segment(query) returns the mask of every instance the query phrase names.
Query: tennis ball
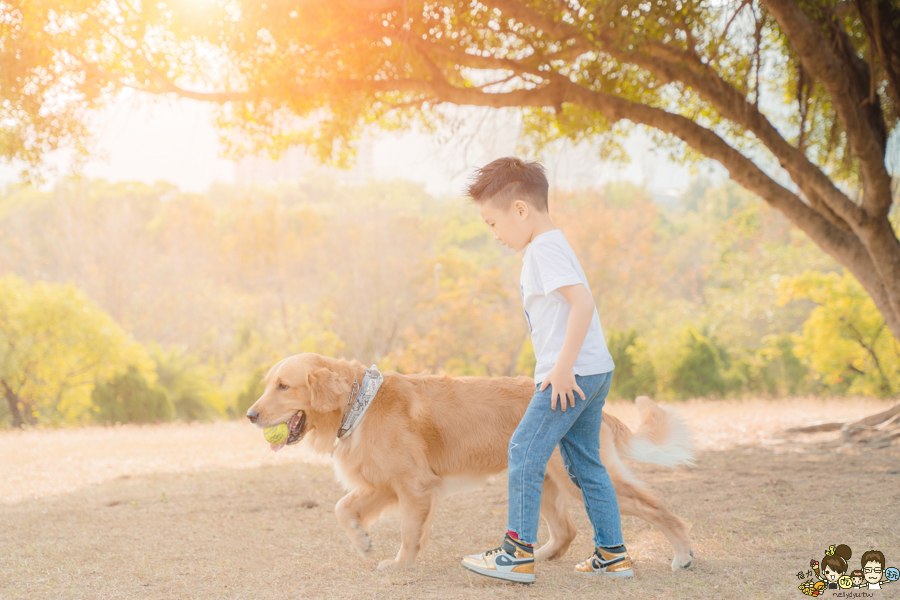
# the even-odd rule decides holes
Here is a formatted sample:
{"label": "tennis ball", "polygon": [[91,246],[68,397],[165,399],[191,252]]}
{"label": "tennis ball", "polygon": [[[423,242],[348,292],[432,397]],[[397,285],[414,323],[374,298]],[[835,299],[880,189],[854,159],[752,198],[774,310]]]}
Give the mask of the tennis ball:
{"label": "tennis ball", "polygon": [[264,433],[264,437],[270,444],[277,445],[286,441],[288,437],[289,431],[288,427],[286,423],[282,423],[272,427],[265,428]]}

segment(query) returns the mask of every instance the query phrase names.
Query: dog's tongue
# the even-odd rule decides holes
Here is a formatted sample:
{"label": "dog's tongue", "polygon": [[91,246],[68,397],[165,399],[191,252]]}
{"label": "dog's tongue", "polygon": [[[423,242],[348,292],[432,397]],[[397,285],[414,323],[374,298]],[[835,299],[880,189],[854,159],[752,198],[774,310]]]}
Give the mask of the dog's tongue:
{"label": "dog's tongue", "polygon": [[286,441],[281,443],[276,445],[277,444],[270,444],[271,449],[276,453],[282,448],[286,445]]}

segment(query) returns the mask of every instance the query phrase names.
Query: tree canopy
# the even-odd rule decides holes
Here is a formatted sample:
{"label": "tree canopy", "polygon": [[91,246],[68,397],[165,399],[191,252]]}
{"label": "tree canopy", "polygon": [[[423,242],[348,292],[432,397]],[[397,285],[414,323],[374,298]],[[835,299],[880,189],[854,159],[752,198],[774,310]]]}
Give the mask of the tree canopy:
{"label": "tree canopy", "polygon": [[125,87],[213,102],[231,153],[266,149],[276,154],[295,143],[310,146],[322,160],[344,162],[352,153],[354,140],[368,127],[396,128],[439,123],[445,104],[517,108],[529,140],[538,146],[559,138],[600,141],[603,154],[617,155],[616,134],[636,123],[653,129],[674,154],[688,160],[702,155],[722,163],[734,180],[777,209],[858,279],[896,337],[900,339],[900,244],[888,216],[894,200],[890,135],[900,118],[900,0],[625,0],[469,0],[434,2],[415,0],[167,0],[158,2],[5,0],[0,3],[0,157],[22,160],[30,173],[37,173],[47,152],[64,145],[89,152],[85,114],[105,104]]}
{"label": "tree canopy", "polygon": [[217,119],[233,152],[267,149],[275,154],[294,144],[308,144],[323,160],[344,161],[352,154],[354,139],[368,126],[391,128],[439,122],[443,104],[520,108],[529,139],[539,145],[558,138],[601,140],[604,154],[618,153],[615,134],[633,123],[653,128],[674,153],[688,159],[702,155],[720,162],[734,180],[779,210],[857,278],[883,315],[895,336],[900,336],[900,245],[887,217],[893,201],[891,174],[886,164],[890,135],[900,115],[900,0],[644,0],[619,2],[580,0],[268,0],[264,2],[169,0],[156,2],[5,0],[0,5],[0,157],[22,160],[34,174],[48,151],[64,145],[88,152],[85,111],[104,105],[123,87],[210,101],[219,106]]}

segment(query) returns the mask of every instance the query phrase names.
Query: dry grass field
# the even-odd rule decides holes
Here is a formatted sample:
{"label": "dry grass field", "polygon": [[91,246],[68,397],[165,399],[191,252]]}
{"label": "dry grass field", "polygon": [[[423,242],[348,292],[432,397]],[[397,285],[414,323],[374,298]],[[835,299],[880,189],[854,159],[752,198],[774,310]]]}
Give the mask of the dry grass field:
{"label": "dry grass field", "polygon": [[[485,580],[458,567],[461,555],[495,547],[505,527],[506,478],[499,475],[478,491],[451,496],[440,504],[429,543],[415,568],[386,574],[375,571],[376,562],[395,553],[399,544],[399,517],[387,515],[371,528],[377,556],[364,562],[351,550],[331,511],[342,493],[331,472],[330,459],[313,456],[300,446],[273,455],[258,430],[246,423],[100,428],[0,433],[0,599],[304,599],[308,598],[369,599],[466,598],[742,599],[801,598],[796,575],[813,558],[820,560],[829,544],[848,543],[856,557],[869,547],[883,550],[890,566],[900,564],[900,445],[875,451],[842,446],[836,433],[778,438],[776,430],[813,421],[855,417],[884,409],[888,404],[871,400],[782,399],[735,402],[693,401],[674,405],[692,426],[699,451],[696,466],[676,471],[635,463],[634,470],[674,511],[691,524],[696,560],[689,570],[673,574],[669,569],[670,550],[663,536],[641,520],[624,518],[625,540],[635,561],[635,579],[621,581],[578,578],[571,566],[591,552],[587,519],[580,506],[572,509],[581,533],[564,560],[538,565],[538,582],[531,587]],[[607,409],[633,427],[638,421],[633,404],[616,402]],[[883,598],[900,597],[899,582],[872,594]]]}

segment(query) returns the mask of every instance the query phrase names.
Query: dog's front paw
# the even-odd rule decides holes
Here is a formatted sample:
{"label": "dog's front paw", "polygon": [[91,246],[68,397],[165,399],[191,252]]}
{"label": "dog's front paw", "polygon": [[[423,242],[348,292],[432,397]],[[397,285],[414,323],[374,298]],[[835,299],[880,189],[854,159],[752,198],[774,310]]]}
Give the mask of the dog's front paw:
{"label": "dog's front paw", "polygon": [[380,571],[405,571],[414,568],[415,562],[415,557],[408,556],[404,557],[402,553],[393,559],[382,560],[379,564],[377,568]]}
{"label": "dog's front paw", "polygon": [[672,571],[676,572],[680,570],[688,569],[692,564],[694,555],[691,549],[688,556],[682,555],[676,555],[673,559],[671,566]]}
{"label": "dog's front paw", "polygon": [[357,524],[355,524],[353,529],[348,532],[351,544],[358,554],[364,558],[368,558],[373,553],[373,545],[370,537],[367,531]]}
{"label": "dog's front paw", "polygon": [[362,558],[368,558],[372,555],[374,548],[370,536],[365,532],[355,540],[353,546]]}
{"label": "dog's front paw", "polygon": [[535,562],[542,562],[555,559],[559,557],[559,549],[551,543],[548,543],[535,550],[534,557]]}
{"label": "dog's front paw", "polygon": [[392,570],[398,566],[398,561],[394,559],[386,559],[381,561],[378,565],[377,569],[380,571]]}

